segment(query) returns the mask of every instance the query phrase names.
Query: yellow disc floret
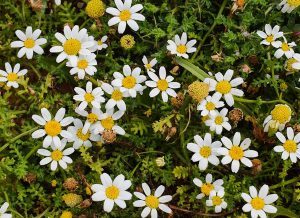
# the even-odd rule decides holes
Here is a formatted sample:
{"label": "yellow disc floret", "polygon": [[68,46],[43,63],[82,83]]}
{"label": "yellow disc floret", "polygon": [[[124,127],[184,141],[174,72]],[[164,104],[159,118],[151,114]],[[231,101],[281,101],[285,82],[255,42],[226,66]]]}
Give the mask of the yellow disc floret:
{"label": "yellow disc floret", "polygon": [[61,124],[58,122],[54,120],[52,120],[48,121],[45,125],[45,130],[48,135],[52,136],[56,136],[61,133]]}
{"label": "yellow disc floret", "polygon": [[128,89],[131,89],[135,87],[136,83],[136,78],[132,76],[129,76],[125,77],[122,81],[123,88],[124,87]]}
{"label": "yellow disc floret", "polygon": [[102,0],[92,0],[88,2],[86,8],[86,12],[88,16],[94,18],[98,18],[104,15],[105,11],[105,5]]}
{"label": "yellow disc floret", "polygon": [[157,83],[157,88],[161,91],[166,91],[167,90],[169,86],[167,81],[164,79],[160,79],[162,80],[158,80]]}
{"label": "yellow disc floret", "polygon": [[159,204],[159,202],[158,198],[152,195],[150,195],[146,197],[145,202],[146,204],[149,208],[154,209],[158,208]]}
{"label": "yellow disc floret", "polygon": [[295,7],[296,7],[300,6],[300,0],[287,0],[287,2],[290,6]]}
{"label": "yellow disc floret", "polygon": [[107,197],[108,198],[112,200],[117,199],[120,193],[120,190],[115,186],[110,186],[106,188],[105,193]]}
{"label": "yellow disc floret", "polygon": [[230,157],[234,160],[239,160],[244,156],[244,152],[242,148],[238,146],[232,146],[232,147],[229,151],[229,153]]}
{"label": "yellow disc floret", "polygon": [[274,41],[274,36],[273,35],[269,35],[268,37],[267,35],[266,41],[270,43]]}
{"label": "yellow disc floret", "polygon": [[12,72],[10,73],[8,73],[7,78],[7,79],[9,82],[13,82],[17,80],[18,79],[18,75],[16,73]]}
{"label": "yellow disc floret", "polygon": [[286,52],[290,50],[288,43],[284,43],[286,42],[282,43],[282,46],[281,47],[284,52]]}
{"label": "yellow disc floret", "polygon": [[297,145],[295,141],[293,140],[287,140],[283,145],[284,149],[288,152],[291,153],[295,153],[297,150]]}
{"label": "yellow disc floret", "polygon": [[70,39],[66,40],[66,41],[63,46],[64,50],[67,55],[77,55],[79,52],[81,48],[81,42],[79,40],[75,39]]}
{"label": "yellow disc floret", "polygon": [[82,132],[82,128],[79,128],[77,131],[76,136],[83,141],[85,141],[89,139],[90,135],[90,131],[86,131],[88,132],[85,134]]}
{"label": "yellow disc floret", "polygon": [[218,196],[213,196],[212,199],[213,205],[216,206],[220,205],[222,203],[222,199]]}
{"label": "yellow disc floret", "polygon": [[88,114],[87,118],[90,123],[93,123],[97,121],[98,120],[98,116],[94,113],[89,113],[91,114]]}
{"label": "yellow disc floret", "polygon": [[214,185],[209,183],[204,183],[201,187],[201,193],[206,194],[204,195],[209,196],[211,191],[214,189]]}
{"label": "yellow disc floret", "polygon": [[250,203],[252,207],[256,210],[262,210],[264,208],[265,204],[264,200],[262,198],[256,197],[252,199]]}
{"label": "yellow disc floret", "polygon": [[130,10],[124,10],[120,12],[119,17],[121,21],[125,21],[125,22],[131,19],[131,14]]}
{"label": "yellow disc floret", "polygon": [[82,202],[82,197],[83,196],[79,195],[73,193],[70,193],[63,195],[62,198],[64,202],[65,202],[67,206],[71,207],[75,207],[77,205]]}
{"label": "yellow disc floret", "polygon": [[215,119],[215,124],[220,125],[223,123],[223,117],[219,115],[220,116],[216,116]]}
{"label": "yellow disc floret", "polygon": [[84,96],[85,101],[89,103],[93,101],[95,98],[91,93],[86,93]]}
{"label": "yellow disc floret", "polygon": [[113,100],[118,101],[122,100],[123,96],[122,92],[119,90],[117,89],[113,91],[111,95],[111,97]]}
{"label": "yellow disc floret", "polygon": [[60,218],[72,218],[72,213],[69,211],[65,211],[61,214]]}
{"label": "yellow disc floret", "polygon": [[84,59],[81,60],[80,59],[77,63],[77,66],[78,68],[83,70],[87,68],[88,66],[88,61]]}
{"label": "yellow disc floret", "polygon": [[182,45],[178,45],[176,50],[178,50],[176,51],[180,54],[185,54],[187,52],[187,48],[186,45],[180,44]]}
{"label": "yellow disc floret", "polygon": [[207,102],[206,107],[206,109],[210,111],[215,109],[215,104],[211,102]]}
{"label": "yellow disc floret", "polygon": [[290,120],[292,111],[291,110],[289,106],[287,105],[281,104],[277,104],[274,109],[271,111],[272,119],[277,121],[281,124],[285,124],[286,123]]}
{"label": "yellow disc floret", "polygon": [[61,160],[63,156],[63,152],[59,150],[55,150],[51,152],[51,158],[56,161],[57,161]]}
{"label": "yellow disc floret", "polygon": [[230,83],[226,80],[225,80],[218,82],[216,86],[216,91],[222,94],[226,94],[230,93],[232,87]]}
{"label": "yellow disc floret", "polygon": [[31,38],[27,38],[24,42],[24,46],[25,48],[29,48],[29,49],[34,47],[35,45],[35,41]]}
{"label": "yellow disc floret", "polygon": [[211,155],[212,152],[211,147],[207,146],[202,146],[204,147],[201,147],[199,152],[202,157],[207,158]]}
{"label": "yellow disc floret", "polygon": [[114,121],[112,117],[110,116],[106,118],[102,120],[101,119],[101,124],[106,130],[110,130],[112,129],[114,125]]}

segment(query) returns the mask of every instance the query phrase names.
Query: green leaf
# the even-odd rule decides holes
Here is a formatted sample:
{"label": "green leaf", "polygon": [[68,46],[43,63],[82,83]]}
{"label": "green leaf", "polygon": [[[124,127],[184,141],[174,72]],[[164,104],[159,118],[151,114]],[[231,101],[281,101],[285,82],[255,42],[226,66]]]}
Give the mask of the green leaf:
{"label": "green leaf", "polygon": [[276,214],[272,215],[269,216],[272,218],[281,216],[286,217],[292,218],[296,218],[300,217],[298,216],[290,210],[281,206],[277,206],[277,210],[278,209]]}
{"label": "green leaf", "polygon": [[198,67],[189,61],[182,58],[179,58],[177,57],[175,58],[177,63],[184,68],[190,72],[195,76],[201,80],[203,81],[206,78],[210,78],[210,76]]}

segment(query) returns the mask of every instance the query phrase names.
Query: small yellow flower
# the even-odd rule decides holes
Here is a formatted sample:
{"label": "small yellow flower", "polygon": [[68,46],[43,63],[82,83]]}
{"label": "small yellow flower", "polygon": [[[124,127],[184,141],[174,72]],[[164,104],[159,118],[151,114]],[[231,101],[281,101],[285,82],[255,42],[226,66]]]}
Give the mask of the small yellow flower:
{"label": "small yellow flower", "polygon": [[98,18],[104,15],[105,11],[105,4],[101,1],[103,0],[92,0],[88,2],[86,8],[86,12],[89,17],[94,18]]}
{"label": "small yellow flower", "polygon": [[133,48],[134,44],[135,46],[135,41],[133,36],[131,35],[125,35],[123,36],[122,36],[120,40],[121,46],[122,47],[125,49],[129,49]]}
{"label": "small yellow flower", "polygon": [[164,156],[156,158],[156,160],[155,161],[157,166],[159,167],[163,167],[165,164]]}
{"label": "small yellow flower", "polygon": [[61,218],[72,218],[72,213],[69,211],[63,211],[63,212],[60,217]]}
{"label": "small yellow flower", "polygon": [[188,86],[188,92],[191,97],[198,103],[202,101],[204,98],[208,96],[209,92],[209,85],[203,82],[197,81],[194,82]]}
{"label": "small yellow flower", "polygon": [[87,186],[85,189],[86,191],[87,196],[88,195],[92,195],[92,193],[91,189]]}
{"label": "small yellow flower", "polygon": [[81,195],[78,195],[73,193],[69,193],[64,195],[63,194],[62,198],[64,202],[65,202],[67,206],[71,207],[75,207],[77,205],[83,201],[81,200],[83,200]]}
{"label": "small yellow flower", "polygon": [[51,186],[54,187],[56,187],[57,183],[57,181],[56,180],[52,180],[51,182]]}

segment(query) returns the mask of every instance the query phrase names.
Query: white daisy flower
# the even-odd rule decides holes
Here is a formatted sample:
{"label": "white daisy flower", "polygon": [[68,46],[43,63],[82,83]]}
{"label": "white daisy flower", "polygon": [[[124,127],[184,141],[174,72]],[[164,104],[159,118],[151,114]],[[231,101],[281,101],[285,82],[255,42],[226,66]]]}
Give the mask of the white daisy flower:
{"label": "white daisy flower", "polygon": [[50,50],[50,52],[55,53],[60,53],[56,59],[56,62],[59,63],[66,59],[68,59],[72,64],[76,64],[76,56],[81,55],[91,55],[91,51],[88,49],[94,46],[94,41],[93,37],[89,37],[85,28],[79,30],[79,26],[75,25],[72,29],[67,25],[65,26],[64,27],[64,35],[60,33],[56,33],[55,36],[57,39],[62,45],[58,46],[53,46]]}
{"label": "white daisy flower", "polygon": [[180,83],[176,82],[172,82],[174,79],[174,77],[170,76],[166,76],[166,71],[165,67],[161,66],[159,70],[159,77],[154,73],[149,71],[148,74],[151,80],[146,81],[145,83],[148,87],[153,88],[150,92],[149,95],[150,97],[154,97],[161,93],[163,101],[166,102],[168,102],[168,95],[175,97],[177,96],[177,93],[173,90],[181,87]]}
{"label": "white daisy flower", "polygon": [[180,39],[179,35],[175,35],[174,41],[170,40],[168,40],[168,44],[167,49],[172,53],[170,54],[175,54],[180,57],[186,58],[187,59],[189,58],[188,53],[193,53],[197,50],[195,49],[197,48],[193,47],[196,43],[196,41],[195,39],[188,41],[187,40],[187,36],[186,32],[183,32],[181,37]]}
{"label": "white daisy flower", "polygon": [[29,26],[28,28],[27,26],[25,33],[20,30],[18,30],[15,32],[17,36],[21,41],[14,41],[11,43],[11,47],[14,48],[21,48],[17,54],[18,58],[21,58],[26,54],[27,59],[32,59],[33,55],[34,52],[40,55],[44,53],[44,51],[41,46],[42,45],[46,43],[48,41],[44,38],[39,38],[41,31],[40,29],[33,31],[31,26]]}
{"label": "white daisy flower", "polygon": [[144,194],[140,192],[134,192],[134,194],[139,200],[133,202],[133,206],[136,207],[145,207],[141,213],[141,217],[146,217],[150,214],[151,214],[151,218],[157,218],[158,214],[157,210],[159,209],[165,212],[166,213],[172,213],[172,210],[164,203],[166,203],[172,200],[172,196],[170,195],[166,195],[162,196],[162,195],[165,190],[165,186],[161,185],[155,190],[154,194],[151,194],[151,190],[148,184],[144,183],[142,183],[142,187],[145,194]]}
{"label": "white daisy flower", "polygon": [[148,73],[150,70],[150,72],[154,72],[156,71],[152,68],[157,64],[157,62],[156,58],[152,59],[149,63],[147,57],[145,56],[144,55],[142,61],[144,65],[144,66]]}
{"label": "white daisy flower", "polygon": [[55,4],[57,5],[61,5],[61,0],[55,0]]}
{"label": "white daisy flower", "polygon": [[73,122],[73,117],[66,117],[64,118],[66,112],[65,108],[59,108],[53,120],[50,113],[46,108],[42,108],[41,111],[42,117],[38,115],[33,115],[32,118],[37,124],[44,126],[44,129],[39,129],[33,132],[32,134],[32,138],[39,138],[46,136],[43,141],[43,147],[45,148],[49,147],[52,143],[58,148],[62,145],[59,135],[67,139],[71,138],[72,134],[66,130],[61,129],[67,126]]}
{"label": "white daisy flower", "polygon": [[88,131],[88,130],[92,130],[96,122],[99,121],[100,117],[102,113],[100,109],[98,108],[93,107],[91,111],[89,112],[88,112],[85,110],[80,110],[77,108],[75,108],[75,112],[80,115],[84,117],[86,117],[86,122],[85,120],[84,126],[82,131],[85,135]]}
{"label": "white daisy flower", "polygon": [[230,69],[229,70],[228,69],[224,75],[224,77],[219,71],[215,76],[216,80],[209,78],[207,78],[203,81],[206,83],[210,86],[210,91],[214,91],[217,93],[216,97],[223,96],[224,96],[226,102],[229,106],[233,106],[234,104],[234,100],[233,95],[238,96],[240,97],[244,95],[243,91],[236,88],[235,87],[243,83],[244,82],[242,78],[240,77],[233,79],[232,78],[234,71]]}
{"label": "white daisy flower", "polygon": [[279,10],[280,8],[282,12],[284,13],[288,12],[286,13],[291,13],[293,10],[299,6],[300,6],[300,1],[298,0],[282,0],[280,4],[278,6]]}
{"label": "white daisy flower", "polygon": [[107,111],[108,110],[113,109],[116,105],[120,111],[126,111],[126,105],[123,99],[129,96],[128,93],[122,92],[119,87],[114,87],[107,83],[102,83],[101,87],[106,93],[110,95],[110,99],[107,102],[105,107]]}
{"label": "white daisy flower", "polygon": [[130,200],[132,198],[132,194],[130,192],[126,191],[131,185],[131,181],[129,180],[125,180],[125,179],[124,175],[120,174],[112,181],[111,177],[108,174],[104,173],[100,175],[101,183],[103,184],[94,184],[90,187],[94,193],[92,196],[92,200],[97,202],[100,201],[104,201],[103,209],[107,212],[111,212],[113,208],[115,203],[121,208],[124,209],[126,208],[126,204],[125,202],[126,200]]}
{"label": "white daisy flower", "polygon": [[97,67],[96,55],[92,53],[93,54],[87,55],[79,55],[79,57],[74,57],[73,61],[74,61],[73,63],[69,61],[66,64],[66,66],[71,67],[70,74],[73,75],[78,74],[78,78],[80,79],[84,79],[86,73],[87,75],[93,76],[97,71],[96,65]]}
{"label": "white daisy flower", "polygon": [[271,205],[273,203],[278,199],[278,195],[276,194],[272,194],[268,195],[269,190],[269,186],[265,184],[266,185],[263,185],[259,191],[258,193],[257,189],[253,186],[250,186],[249,190],[250,194],[242,193],[241,195],[243,199],[247,202],[241,209],[245,212],[251,212],[251,217],[254,218],[260,217],[263,218],[267,218],[266,213],[275,213],[277,212],[277,208]]}
{"label": "white daisy flower", "polygon": [[200,110],[202,116],[210,116],[214,114],[216,114],[218,108],[224,107],[224,102],[219,100],[222,98],[220,97],[222,96],[218,95],[214,94],[213,96],[208,96],[199,103],[197,107],[197,110]]}
{"label": "white daisy flower", "polygon": [[193,183],[200,188],[201,193],[196,196],[197,199],[201,199],[206,196],[210,196],[211,192],[214,191],[218,191],[225,188],[221,185],[223,185],[223,180],[221,179],[219,179],[213,182],[213,178],[211,174],[207,174],[206,176],[205,183],[203,183],[200,179],[196,178],[193,179]]}
{"label": "white daisy flower", "polygon": [[99,121],[93,126],[94,133],[97,134],[102,134],[104,130],[113,131],[120,135],[124,135],[125,133],[124,129],[119,126],[114,122],[119,119],[124,115],[124,111],[120,111],[114,112],[114,109],[109,109],[111,110],[106,110],[106,112],[104,114],[101,110],[100,113]]}
{"label": "white daisy flower", "polygon": [[295,69],[300,70],[300,54],[299,53],[295,53],[293,56],[293,57],[296,61],[296,62],[292,64],[292,67]]}
{"label": "white daisy flower", "polygon": [[9,204],[10,203],[6,202],[0,207],[0,217],[3,218],[12,218],[12,215],[7,213],[6,212],[9,206]]}
{"label": "white daisy flower", "polygon": [[284,42],[279,41],[278,45],[280,46],[278,48],[274,55],[276,58],[280,58],[284,55],[288,58],[292,58],[295,52],[294,51],[292,47],[295,47],[296,45],[296,43],[295,42],[287,43],[287,41],[285,37],[282,38],[284,38]]}
{"label": "white daisy flower", "polygon": [[290,121],[292,112],[291,108],[287,105],[283,104],[277,104],[271,112],[271,115],[267,116],[263,124],[264,128],[264,132],[268,132],[270,128],[275,130],[279,129],[279,131],[282,131],[287,123]]}
{"label": "white daisy flower", "polygon": [[40,165],[45,165],[51,162],[51,166],[50,167],[52,171],[55,171],[57,168],[58,164],[59,164],[61,168],[65,169],[67,168],[67,164],[71,164],[73,162],[71,158],[69,157],[67,157],[75,151],[74,148],[70,148],[64,149],[68,140],[64,139],[61,141],[61,145],[62,146],[58,147],[53,144],[51,144],[51,147],[52,151],[51,151],[44,149],[38,149],[37,153],[47,157],[43,158],[40,162]]}
{"label": "white daisy flower", "polygon": [[106,42],[108,37],[106,36],[107,35],[103,36],[100,40],[96,41],[95,47],[96,45],[96,50],[100,50],[99,51],[103,49],[105,49],[109,46],[104,42]]}
{"label": "white daisy flower", "polygon": [[294,130],[290,127],[288,127],[287,130],[287,140],[285,137],[281,132],[277,132],[276,135],[282,144],[274,147],[274,151],[277,152],[282,153],[282,158],[283,160],[287,160],[289,158],[294,163],[296,163],[298,157],[300,160],[300,133],[298,133],[295,137]]}
{"label": "white daisy flower", "polygon": [[91,131],[89,130],[85,133],[83,133],[83,124],[81,120],[79,119],[74,119],[73,124],[74,122],[74,126],[69,126],[67,130],[69,132],[72,134],[72,138],[69,139],[68,142],[73,142],[73,148],[75,149],[79,149],[82,145],[86,147],[92,147],[92,145],[91,141],[92,141],[96,142],[101,140],[101,136],[100,135],[96,135]]}
{"label": "white daisy flower", "polygon": [[146,19],[145,18],[142,14],[138,13],[136,13],[144,8],[141,4],[137,4],[133,6],[131,6],[132,2],[132,0],[125,0],[124,3],[120,0],[114,0],[115,4],[117,8],[110,7],[106,9],[106,12],[114,16],[114,17],[109,20],[108,23],[109,26],[114,26],[112,25],[118,24],[118,31],[121,35],[125,31],[127,24],[128,24],[131,29],[135,31],[136,31],[140,28],[135,20],[139,21],[143,21]]}
{"label": "white daisy flower", "polygon": [[206,133],[203,140],[199,135],[195,135],[194,138],[195,143],[188,143],[187,145],[187,149],[193,152],[194,152],[194,154],[191,159],[194,163],[199,161],[199,169],[203,171],[204,170],[208,167],[208,163],[210,163],[216,166],[219,165],[220,160],[216,157],[220,154],[217,153],[217,149],[221,147],[222,143],[219,141],[212,142],[212,137],[210,133]]}
{"label": "white daisy flower", "polygon": [[223,108],[220,112],[218,111],[217,111],[210,116],[209,116],[208,120],[205,121],[205,124],[210,127],[210,131],[215,131],[217,135],[218,134],[221,134],[224,127],[227,131],[231,130],[231,126],[229,122],[228,123],[229,119],[227,116],[228,110],[227,108]]}
{"label": "white daisy flower", "polygon": [[26,69],[20,70],[20,65],[19,63],[14,66],[14,69],[7,61],[5,64],[5,70],[7,71],[0,70],[0,82],[6,82],[6,85],[9,87],[13,86],[11,87],[18,88],[19,86],[18,81],[19,77],[24,76],[29,71]]}
{"label": "white daisy flower", "polygon": [[279,32],[280,27],[277,24],[273,29],[270,24],[266,24],[265,27],[265,32],[261,31],[257,31],[257,34],[264,40],[259,44],[270,45],[271,45],[276,48],[280,47],[280,41],[276,41],[277,38],[283,37],[283,32]]}
{"label": "white daisy flower", "polygon": [[115,71],[113,75],[115,79],[110,83],[114,86],[120,88],[120,91],[127,93],[132,97],[135,98],[137,93],[143,90],[143,86],[140,84],[142,83],[146,80],[146,76],[142,75],[140,75],[141,71],[140,67],[134,68],[132,71],[129,65],[125,65],[123,68],[123,74],[116,72]]}
{"label": "white daisy flower", "polygon": [[74,90],[77,94],[78,95],[74,95],[73,98],[75,101],[79,101],[81,102],[79,106],[78,107],[79,110],[84,110],[90,103],[93,107],[97,108],[100,108],[101,104],[101,103],[105,102],[105,98],[103,97],[104,93],[101,88],[102,87],[96,87],[94,90],[92,87],[92,82],[88,81],[86,84],[86,90],[83,89],[79,87],[75,87]]}
{"label": "white daisy flower", "polygon": [[249,158],[253,158],[258,156],[258,152],[253,150],[248,149],[251,143],[251,142],[250,138],[245,138],[241,143],[241,134],[238,132],[236,132],[233,137],[233,141],[232,141],[228,138],[224,136],[221,139],[221,140],[225,147],[219,148],[218,151],[219,154],[224,156],[221,161],[224,165],[228,164],[228,163],[232,162],[231,167],[232,172],[237,173],[240,167],[240,161],[245,165],[252,168],[253,164]]}
{"label": "white daisy flower", "polygon": [[216,213],[220,213],[222,210],[227,208],[227,204],[224,200],[224,193],[225,195],[224,189],[222,189],[218,191],[217,192],[213,190],[210,195],[209,198],[209,200],[206,200],[206,205],[210,207],[212,206],[215,207],[215,211]]}

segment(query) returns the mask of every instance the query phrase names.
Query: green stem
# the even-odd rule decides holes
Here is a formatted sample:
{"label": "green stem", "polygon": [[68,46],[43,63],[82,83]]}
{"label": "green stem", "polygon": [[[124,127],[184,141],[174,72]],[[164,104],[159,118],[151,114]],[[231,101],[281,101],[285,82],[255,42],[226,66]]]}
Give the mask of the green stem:
{"label": "green stem", "polygon": [[64,64],[67,62],[64,61],[58,65],[55,69],[50,72],[50,74],[52,74],[56,71],[66,65]]}
{"label": "green stem", "polygon": [[34,153],[42,146],[39,144],[38,145],[32,148],[28,154],[27,152],[27,154],[24,159],[24,160],[28,160],[32,155]]}
{"label": "green stem", "polygon": [[1,147],[0,148],[0,152],[1,152],[12,143],[17,140],[24,136],[28,135],[34,131],[38,129],[39,129],[39,127],[35,127],[35,128],[29,130],[18,135],[5,144]]}
{"label": "green stem", "polygon": [[275,189],[291,184],[295,183],[299,181],[300,181],[300,176],[286,181],[284,182],[279,183],[275,185],[270,186],[269,190],[270,188],[270,190]]}
{"label": "green stem", "polygon": [[227,1],[228,0],[224,0],[220,8],[216,18],[215,18],[213,23],[209,30],[208,31],[205,35],[202,40],[198,46],[197,50],[194,54],[192,58],[192,60],[197,56],[201,48],[204,44],[207,38],[213,30],[215,27],[217,23],[218,18],[221,16],[224,9],[226,5]]}
{"label": "green stem", "polygon": [[270,52],[267,53],[268,59],[270,61],[271,65],[271,73],[272,77],[270,78],[272,78],[272,82],[276,93],[279,99],[281,99],[281,97],[280,97],[277,85],[277,82],[275,78],[274,68],[270,53]]}
{"label": "green stem", "polygon": [[29,65],[35,73],[40,80],[41,76],[41,75],[35,67],[30,63],[29,64]]}
{"label": "green stem", "polygon": [[238,97],[234,97],[234,100],[238,102],[251,103],[256,103],[267,104],[282,103],[286,104],[287,102],[281,99],[276,100],[268,101],[257,99],[254,100],[250,99],[246,99]]}

